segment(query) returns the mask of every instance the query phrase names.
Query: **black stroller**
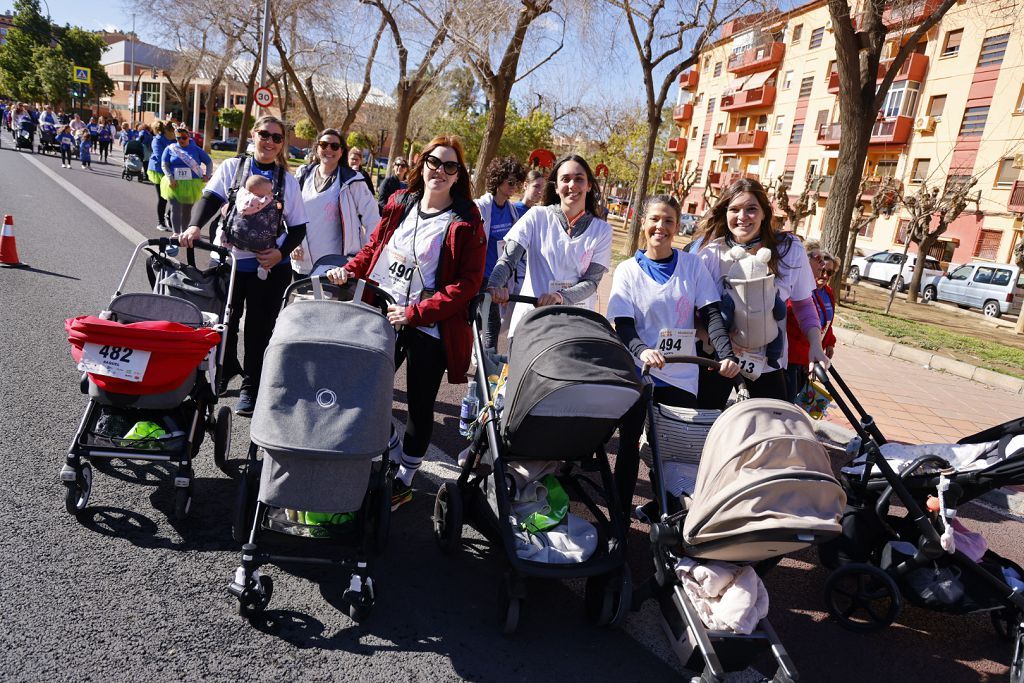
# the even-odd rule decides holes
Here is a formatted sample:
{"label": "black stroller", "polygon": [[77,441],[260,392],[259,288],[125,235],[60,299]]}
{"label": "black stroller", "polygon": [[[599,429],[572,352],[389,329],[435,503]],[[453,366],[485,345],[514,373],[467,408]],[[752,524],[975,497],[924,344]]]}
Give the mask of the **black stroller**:
{"label": "black stroller", "polygon": [[55,125],[44,123],[39,125],[39,140],[37,149],[39,153],[44,154],[55,153],[59,152],[59,146],[56,139],[56,130]]}
{"label": "black stroller", "polygon": [[125,145],[124,152],[123,166],[121,175],[122,179],[129,181],[134,177],[140,182],[146,182],[147,178],[146,169],[143,160],[145,157],[145,149],[143,144],[137,140],[131,140]]}
{"label": "black stroller", "polygon": [[[216,379],[222,365],[235,267],[229,250],[200,241],[186,251],[187,263],[182,263],[166,254],[170,238],[149,239],[137,246],[106,311],[98,317],[68,321],[69,336],[83,371],[80,387],[90,397],[59,476],[66,486],[66,511],[77,516],[86,511],[93,485],[92,464],[101,471],[108,470],[112,460],[176,463],[174,514],[179,521],[188,517],[192,502],[193,480],[192,460],[208,431],[213,438],[215,463],[223,470],[230,446],[232,417],[229,406],[217,408]],[[142,250],[149,252],[150,293],[121,293]],[[195,249],[219,253],[222,260],[201,271],[195,264]],[[182,358],[183,344],[198,344],[193,356]],[[173,368],[175,380],[168,385],[162,378]]]}
{"label": "black stroller", "polygon": [[[500,393],[490,386],[487,378],[495,373],[495,358],[486,355],[480,335],[490,306],[490,295],[477,299],[472,324],[482,411],[478,428],[457,482],[443,482],[436,495],[433,519],[435,537],[443,551],[450,553],[459,548],[464,520],[501,548],[509,564],[500,584],[498,618],[505,634],[517,629],[521,604],[526,596],[525,579],[531,577],[554,579],[586,577],[585,601],[588,618],[598,624],[620,623],[631,606],[632,583],[624,557],[627,521],[622,514],[604,446],[628,410],[640,398],[640,385],[632,358],[601,314],[573,306],[550,306],[534,309],[520,321],[508,365],[508,380],[502,409]],[[530,517],[523,512],[527,491],[539,492],[538,481],[530,474],[543,470],[548,502],[556,485],[568,495],[562,520],[545,531],[530,527]],[[567,557],[546,550],[535,552],[537,544],[548,545],[556,532],[575,544],[575,526],[591,532],[592,550]],[[586,509],[594,524],[574,516],[568,501]],[[536,305],[534,297],[512,296],[511,301]],[[599,472],[600,486],[585,473]],[[606,516],[595,500],[595,495],[609,512]]]}
{"label": "black stroller", "polygon": [[393,300],[383,291],[363,281],[352,281],[341,287],[328,283],[323,276],[291,283],[266,353],[247,459],[239,484],[233,531],[235,540],[243,545],[241,562],[227,590],[238,599],[240,615],[251,620],[258,618],[272,598],[273,580],[258,569],[267,563],[295,563],[342,568],[349,576],[344,596],[351,619],[359,622],[369,616],[375,597],[370,558],[384,549],[389,531],[393,472],[388,455],[393,395],[395,331],[383,315]]}
{"label": "black stroller", "polygon": [[[722,412],[701,439],[700,428],[684,410],[655,405],[649,380],[646,389],[648,411],[646,436],[652,454],[652,484],[661,514],[650,533],[656,575],[649,585],[660,606],[665,634],[686,669],[700,673],[700,683],[720,683],[728,672],[745,670],[759,654],[769,649],[778,665],[773,682],[789,683],[798,677],[793,663],[767,618],[748,618],[744,631],[711,622],[715,628],[708,628],[678,570],[709,561],[729,562],[739,567],[753,564],[753,571],[770,568],[782,556],[836,537],[845,497],[832,472],[828,455],[816,438],[806,413],[791,404],[773,399],[743,399]],[[682,356],[666,360],[717,369],[717,362],[703,358]],[[680,411],[671,430],[659,425],[659,409]],[[663,452],[680,451],[678,441],[688,442],[670,463]],[[659,449],[659,436],[678,442]],[[670,498],[668,491],[683,491],[678,499]],[[677,432],[681,423],[688,423],[688,433]]]}
{"label": "black stroller", "polygon": [[34,147],[34,143],[37,126],[31,117],[25,116],[20,121],[17,131],[15,131],[15,149],[26,149],[31,153]]}
{"label": "black stroller", "polygon": [[[847,629],[864,633],[884,628],[896,620],[905,600],[919,607],[951,614],[989,612],[997,635],[1014,643],[1009,675],[1012,683],[1024,682],[1024,591],[1012,587],[1010,577],[1019,585],[1024,569],[989,549],[975,562],[956,546],[955,511],[958,506],[996,488],[1024,482],[1024,417],[963,438],[955,445],[904,447],[889,443],[834,367],[816,374],[859,436],[846,449],[856,458],[843,469],[841,479],[848,496],[841,537],[819,548],[821,563],[833,571],[824,586],[828,611]],[[907,511],[902,516],[890,506],[895,502]],[[960,458],[963,453],[981,457],[971,462]]]}

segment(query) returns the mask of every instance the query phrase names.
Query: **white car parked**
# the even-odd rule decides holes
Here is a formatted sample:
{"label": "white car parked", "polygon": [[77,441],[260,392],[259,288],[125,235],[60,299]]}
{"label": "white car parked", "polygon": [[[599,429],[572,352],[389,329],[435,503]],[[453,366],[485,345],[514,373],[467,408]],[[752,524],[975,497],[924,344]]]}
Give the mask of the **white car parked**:
{"label": "white car parked", "polygon": [[[866,257],[857,257],[852,260],[848,275],[849,280],[854,283],[863,279],[889,286],[895,283],[899,291],[903,292],[912,278],[914,268],[917,263],[917,255],[913,254],[904,255],[900,252],[883,251]],[[942,270],[938,261],[934,257],[926,256],[925,261],[924,280],[934,276],[942,276]]]}

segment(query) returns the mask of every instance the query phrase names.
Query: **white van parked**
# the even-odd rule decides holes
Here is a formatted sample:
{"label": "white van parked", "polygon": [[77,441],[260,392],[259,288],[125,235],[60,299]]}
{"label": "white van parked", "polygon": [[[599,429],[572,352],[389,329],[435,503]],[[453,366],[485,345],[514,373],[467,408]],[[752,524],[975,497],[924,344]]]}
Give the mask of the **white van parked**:
{"label": "white van parked", "polygon": [[935,300],[954,303],[961,307],[981,309],[985,316],[998,317],[1005,314],[1019,315],[1024,301],[1024,274],[1017,265],[997,264],[989,262],[973,262],[958,267],[942,276],[929,278],[923,283],[922,292],[925,301]]}

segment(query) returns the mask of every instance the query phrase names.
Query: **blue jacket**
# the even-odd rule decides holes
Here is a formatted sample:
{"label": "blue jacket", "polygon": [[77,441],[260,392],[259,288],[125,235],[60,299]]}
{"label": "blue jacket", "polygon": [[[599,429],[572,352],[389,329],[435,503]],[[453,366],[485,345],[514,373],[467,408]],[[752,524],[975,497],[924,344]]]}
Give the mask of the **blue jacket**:
{"label": "blue jacket", "polygon": [[162,173],[161,165],[161,161],[165,148],[175,141],[169,140],[162,134],[160,135],[154,135],[151,144],[152,154],[149,161],[148,170]]}
{"label": "blue jacket", "polygon": [[56,136],[55,141],[59,143],[62,148],[70,149],[74,144],[75,140],[74,136],[68,133],[61,133]]}
{"label": "blue jacket", "polygon": [[[161,163],[162,172],[172,176],[176,169],[183,168],[189,169],[193,179],[202,179],[202,174],[198,175],[190,169],[188,164],[173,153],[173,149],[178,146],[178,143],[171,143],[166,146],[162,154]],[[206,165],[207,173],[212,173],[212,160],[208,154],[191,139],[187,146],[183,148],[185,153],[198,163]],[[169,165],[171,171],[170,175],[166,170]]]}

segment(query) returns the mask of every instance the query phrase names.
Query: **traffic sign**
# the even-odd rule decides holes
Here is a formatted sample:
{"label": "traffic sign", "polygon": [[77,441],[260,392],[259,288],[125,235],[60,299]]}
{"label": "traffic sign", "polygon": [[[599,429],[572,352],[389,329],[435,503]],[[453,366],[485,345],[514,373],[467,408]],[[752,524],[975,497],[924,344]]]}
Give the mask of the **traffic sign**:
{"label": "traffic sign", "polygon": [[261,107],[266,108],[271,106],[274,100],[273,95],[270,89],[265,87],[260,87],[254,93],[254,101]]}
{"label": "traffic sign", "polygon": [[89,68],[75,65],[73,68],[73,81],[81,83],[91,84],[91,69]]}

